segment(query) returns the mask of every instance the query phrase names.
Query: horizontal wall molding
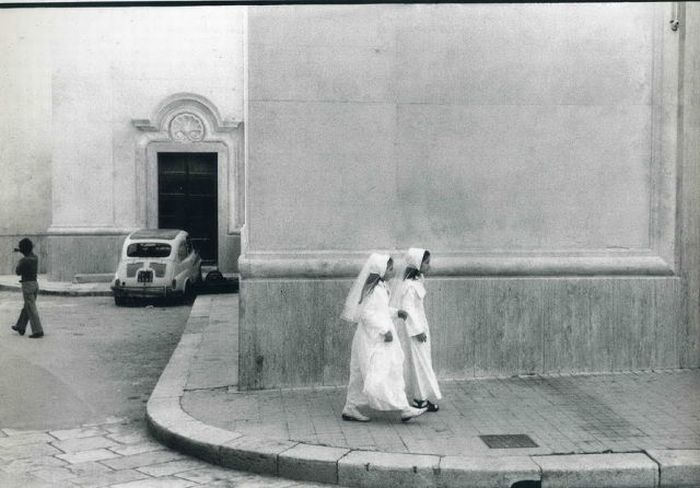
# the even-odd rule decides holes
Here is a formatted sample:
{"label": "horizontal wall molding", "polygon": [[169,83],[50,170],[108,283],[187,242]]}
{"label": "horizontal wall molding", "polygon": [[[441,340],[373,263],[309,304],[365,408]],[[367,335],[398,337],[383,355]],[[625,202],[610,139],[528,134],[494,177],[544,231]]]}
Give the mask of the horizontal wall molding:
{"label": "horizontal wall molding", "polygon": [[95,236],[104,235],[108,236],[123,235],[127,235],[139,228],[126,228],[91,226],[50,226],[45,234],[49,235],[70,236],[72,235],[79,236],[89,235],[87,236]]}
{"label": "horizontal wall molding", "polygon": [[[546,253],[465,253],[433,254],[431,276],[436,277],[484,276],[673,276],[674,268],[662,258],[650,252],[612,251],[614,252]],[[340,278],[356,276],[371,251],[360,253],[312,253],[308,252],[290,253],[246,253],[239,257],[239,268],[242,278]],[[402,251],[377,251],[394,256],[404,255]]]}

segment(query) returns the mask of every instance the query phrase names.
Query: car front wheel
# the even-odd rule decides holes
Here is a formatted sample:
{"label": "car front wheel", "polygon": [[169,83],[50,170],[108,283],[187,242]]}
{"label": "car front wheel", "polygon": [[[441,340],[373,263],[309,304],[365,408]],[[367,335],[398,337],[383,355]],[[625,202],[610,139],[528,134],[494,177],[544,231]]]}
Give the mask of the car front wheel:
{"label": "car front wheel", "polygon": [[122,306],[126,305],[126,298],[122,296],[116,296],[115,294],[114,299],[114,301],[116,306]]}

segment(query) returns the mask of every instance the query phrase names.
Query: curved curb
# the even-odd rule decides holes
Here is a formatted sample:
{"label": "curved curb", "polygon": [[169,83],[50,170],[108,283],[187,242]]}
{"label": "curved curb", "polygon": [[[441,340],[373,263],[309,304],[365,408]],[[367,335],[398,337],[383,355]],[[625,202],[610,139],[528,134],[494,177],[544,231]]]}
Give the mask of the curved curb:
{"label": "curved curb", "polygon": [[157,440],[174,449],[224,467],[299,480],[366,488],[417,487],[457,488],[467,486],[475,488],[598,488],[602,486],[617,488],[697,487],[700,482],[700,451],[651,450],[647,452],[596,454],[492,456],[482,457],[407,454],[358,450],[309,444],[287,440],[278,440],[241,434],[205,424],[186,413],[180,405],[188,377],[190,364],[202,341],[202,315],[196,312],[196,301],[184,333],[147,403],[147,426]]}
{"label": "curved curb", "polygon": [[[39,291],[39,295],[68,296],[90,296],[97,297],[112,296],[112,291],[96,290],[65,290],[47,289],[40,286]],[[0,290],[3,291],[21,292],[21,288],[19,284],[15,285],[11,285],[0,283]]]}

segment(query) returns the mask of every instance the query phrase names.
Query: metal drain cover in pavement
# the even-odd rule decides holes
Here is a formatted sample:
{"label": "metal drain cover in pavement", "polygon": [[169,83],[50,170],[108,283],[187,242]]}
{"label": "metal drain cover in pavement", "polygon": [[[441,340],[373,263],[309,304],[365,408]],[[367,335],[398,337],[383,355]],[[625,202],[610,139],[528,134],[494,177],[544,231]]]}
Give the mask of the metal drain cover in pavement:
{"label": "metal drain cover in pavement", "polygon": [[517,448],[524,448],[539,447],[528,435],[522,434],[509,434],[505,435],[480,435],[481,440],[490,448],[494,449]]}

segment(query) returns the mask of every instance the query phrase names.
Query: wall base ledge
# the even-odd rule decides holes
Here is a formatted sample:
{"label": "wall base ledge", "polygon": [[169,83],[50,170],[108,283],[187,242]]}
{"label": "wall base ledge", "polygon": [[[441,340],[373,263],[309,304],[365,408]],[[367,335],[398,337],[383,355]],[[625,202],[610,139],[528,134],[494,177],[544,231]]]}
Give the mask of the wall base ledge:
{"label": "wall base ledge", "polygon": [[[474,276],[674,276],[674,269],[667,261],[649,251],[614,250],[597,252],[503,253],[496,252],[482,253],[433,253],[431,277]],[[239,268],[243,279],[250,278],[346,278],[356,276],[370,251],[345,253],[323,252],[273,253],[263,252],[250,252],[239,257]],[[402,251],[380,251],[394,256],[403,255]]]}

